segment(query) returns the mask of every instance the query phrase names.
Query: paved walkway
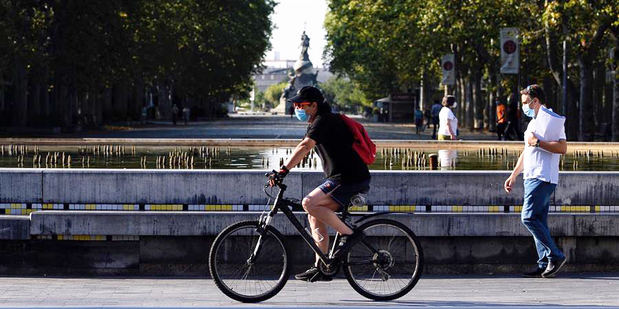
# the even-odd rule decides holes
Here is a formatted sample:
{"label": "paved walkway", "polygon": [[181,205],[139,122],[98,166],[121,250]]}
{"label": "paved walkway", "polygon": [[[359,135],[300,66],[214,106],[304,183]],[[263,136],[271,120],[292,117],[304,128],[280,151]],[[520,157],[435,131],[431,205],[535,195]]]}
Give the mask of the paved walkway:
{"label": "paved walkway", "polygon": [[0,307],[133,307],[204,307],[263,307],[298,308],[307,307],[420,308],[436,307],[445,308],[455,307],[476,308],[529,308],[533,307],[568,308],[619,308],[619,274],[562,274],[556,279],[534,279],[499,276],[460,276],[456,277],[434,276],[422,277],[417,286],[407,295],[399,300],[388,302],[373,302],[362,297],[353,290],[343,278],[325,283],[308,283],[291,280],[277,296],[260,304],[244,304],[231,300],[219,292],[212,281],[207,279],[159,278],[30,278],[0,277]]}

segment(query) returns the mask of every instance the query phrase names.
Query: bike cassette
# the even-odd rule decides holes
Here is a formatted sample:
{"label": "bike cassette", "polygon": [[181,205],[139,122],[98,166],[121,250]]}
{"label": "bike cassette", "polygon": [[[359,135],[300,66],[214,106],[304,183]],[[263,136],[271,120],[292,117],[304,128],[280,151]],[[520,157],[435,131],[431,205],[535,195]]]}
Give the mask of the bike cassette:
{"label": "bike cassette", "polygon": [[328,265],[327,265],[322,262],[320,262],[318,266],[319,271],[324,275],[329,276],[335,276],[339,270],[339,263],[332,263]]}
{"label": "bike cassette", "polygon": [[372,258],[372,260],[374,267],[379,268],[383,270],[387,270],[393,266],[395,262],[390,252],[385,250],[380,250],[374,254]]}

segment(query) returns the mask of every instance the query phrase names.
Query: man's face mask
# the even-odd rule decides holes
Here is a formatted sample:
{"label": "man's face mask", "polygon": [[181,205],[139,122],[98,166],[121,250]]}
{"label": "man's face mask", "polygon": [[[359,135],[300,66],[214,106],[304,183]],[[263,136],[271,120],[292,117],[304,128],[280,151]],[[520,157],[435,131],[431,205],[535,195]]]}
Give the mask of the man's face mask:
{"label": "man's face mask", "polygon": [[522,105],[522,110],[524,115],[531,118],[535,118],[535,110],[531,108],[530,109],[530,104],[534,101],[529,99],[527,103]]}

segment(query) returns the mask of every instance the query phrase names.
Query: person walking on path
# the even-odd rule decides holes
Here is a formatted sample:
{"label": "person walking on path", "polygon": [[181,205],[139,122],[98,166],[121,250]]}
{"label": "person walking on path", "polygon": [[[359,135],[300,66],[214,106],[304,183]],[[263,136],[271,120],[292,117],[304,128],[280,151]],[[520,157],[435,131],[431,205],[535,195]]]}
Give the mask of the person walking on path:
{"label": "person walking on path", "polygon": [[522,132],[520,130],[520,126],[521,114],[518,108],[517,95],[509,96],[508,103],[506,107],[507,120],[507,124],[504,133],[504,137],[508,140],[523,140]]}
{"label": "person walking on path", "polygon": [[432,139],[436,139],[437,127],[439,124],[439,115],[442,108],[442,105],[440,105],[437,99],[431,107],[431,119],[433,126],[433,128]]}
{"label": "person walking on path", "polygon": [[416,106],[414,113],[414,118],[416,130],[416,135],[419,135],[420,130],[423,131],[423,112],[417,107]]}
{"label": "person walking on path", "polygon": [[187,125],[190,118],[190,108],[186,106],[182,109],[184,123],[185,127]]}
{"label": "person walking on path", "polygon": [[438,140],[455,140],[457,137],[457,133],[458,121],[455,115],[451,109],[456,108],[457,104],[453,95],[448,95],[443,98],[442,107],[439,114],[439,121]]}
{"label": "person walking on path", "polygon": [[504,140],[505,138],[504,133],[505,135],[505,129],[507,125],[507,121],[506,108],[505,104],[501,101],[497,100],[496,112],[497,122],[497,130],[498,140]]}
{"label": "person walking on path", "polygon": [[[302,199],[302,206],[307,213],[314,240],[323,253],[327,253],[329,246],[329,236],[327,232],[327,225],[343,235],[334,254],[338,256],[338,252],[345,252],[353,245],[364,238],[363,232],[354,232],[350,227],[340,220],[335,213],[348,205],[351,198],[355,195],[369,190],[370,174],[367,165],[353,148],[353,135],[344,121],[338,114],[334,114],[318,88],[307,86],[299,90],[298,94],[291,99],[297,119],[309,124],[304,138],[297,146],[291,156],[278,172],[271,173],[270,177],[276,177],[280,179],[286,176],[290,170],[298,164],[314,149],[322,161],[324,171],[326,178],[324,182]],[[297,280],[311,281],[331,281],[331,277],[323,276],[317,267],[320,260],[317,256],[315,264],[306,271],[295,276]]]}
{"label": "person walking on path", "polygon": [[[511,174],[504,183],[504,188],[507,193],[511,192],[512,187],[520,173],[524,173],[524,198],[521,216],[521,221],[533,236],[538,255],[537,268],[533,271],[522,275],[526,277],[542,277],[547,278],[554,277],[566,262],[566,256],[557,246],[551,237],[547,222],[550,200],[552,194],[558,182],[560,154],[566,154],[567,148],[565,129],[562,121],[559,126],[551,126],[549,122],[535,121],[541,113],[547,113],[558,119],[564,119],[547,108],[543,90],[539,85],[533,84],[521,91],[522,109],[525,115],[532,118],[525,133],[525,147],[518,160]],[[540,140],[540,132],[544,132],[544,137],[557,136],[555,140]]]}
{"label": "person walking on path", "polygon": [[172,117],[173,125],[176,125],[177,119],[179,112],[179,106],[178,108],[177,104],[173,104],[171,112],[172,112]]}

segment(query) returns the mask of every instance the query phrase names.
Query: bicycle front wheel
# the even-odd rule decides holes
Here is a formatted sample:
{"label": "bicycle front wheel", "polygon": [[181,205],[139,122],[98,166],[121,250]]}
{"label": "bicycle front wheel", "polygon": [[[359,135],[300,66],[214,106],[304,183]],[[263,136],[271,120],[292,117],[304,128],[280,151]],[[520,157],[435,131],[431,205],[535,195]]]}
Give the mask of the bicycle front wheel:
{"label": "bicycle front wheel", "polygon": [[406,294],[415,286],[421,275],[423,264],[423,256],[422,249],[414,233],[403,224],[394,220],[378,219],[366,223],[358,228],[367,236],[362,241],[354,245],[344,258],[344,272],[349,283],[358,293],[370,299],[377,300],[390,300],[398,298]]}
{"label": "bicycle front wheel", "polygon": [[269,225],[261,235],[258,230],[259,226],[258,221],[246,221],[234,224],[223,230],[216,238],[210,250],[209,263],[210,273],[218,288],[229,297],[242,302],[258,302],[271,298],[281,290],[287,281],[289,272],[287,251],[281,233]]}

